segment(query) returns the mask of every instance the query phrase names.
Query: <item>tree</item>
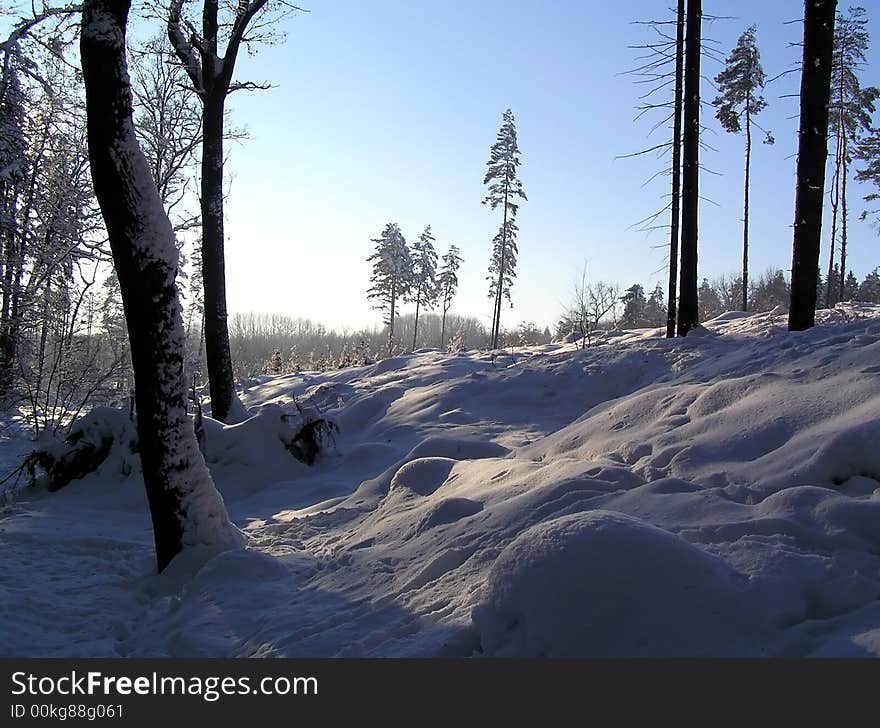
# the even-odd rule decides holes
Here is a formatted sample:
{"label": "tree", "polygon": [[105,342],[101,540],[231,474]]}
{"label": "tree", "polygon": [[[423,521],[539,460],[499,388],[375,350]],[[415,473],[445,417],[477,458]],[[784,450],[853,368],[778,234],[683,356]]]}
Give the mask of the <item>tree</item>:
{"label": "tree", "polygon": [[388,327],[388,352],[393,354],[395,316],[397,300],[410,292],[412,287],[413,261],[404,237],[396,223],[388,223],[379,238],[371,240],[375,245],[375,252],[366,260],[373,263],[373,270],[370,280],[372,285],[368,290],[368,299],[378,299],[373,307],[386,313],[385,323]]}
{"label": "tree", "polygon": [[715,288],[709,283],[708,279],[704,278],[698,290],[699,304],[699,313],[701,321],[707,321],[721,314],[726,310],[719,295]]}
{"label": "tree", "polygon": [[191,421],[186,413],[186,385],[183,378],[184,344],[183,322],[175,282],[178,253],[171,224],[164,210],[135,135],[132,117],[132,96],[125,58],[125,39],[130,0],[86,0],[83,10],[80,46],[85,88],[89,154],[94,187],[106,225],[120,286],[129,334],[136,389],[137,423],[140,455],[153,524],[158,568],[160,572],[185,548],[202,547],[214,552],[241,545],[241,534],[232,525],[199,450]]}
{"label": "tree", "polygon": [[[256,33],[248,30],[265,8],[269,0],[245,0],[229,5],[231,18],[221,19],[219,0],[203,0],[200,33],[185,16],[184,10],[188,0],[171,0],[167,20],[168,37],[202,104],[201,212],[202,222],[202,255],[206,358],[213,417],[224,422],[239,421],[248,415],[235,393],[227,320],[223,218],[224,113],[227,96],[240,89],[267,88],[254,83],[233,80],[236,61],[242,45],[248,46],[260,39],[260,29],[268,24],[256,21]],[[221,56],[220,43],[225,39],[227,45]]]}
{"label": "tree", "polygon": [[699,196],[698,186],[699,172],[700,95],[700,57],[702,12],[700,0],[688,0],[687,6],[685,45],[682,156],[683,154],[682,179],[681,262],[680,270],[679,303],[677,314],[677,332],[679,336],[684,336],[699,323],[699,313],[697,291],[697,273],[698,216]]}
{"label": "tree", "polygon": [[437,281],[442,313],[440,340],[441,351],[445,346],[446,322],[448,312],[456,295],[458,286],[458,278],[457,273],[462,261],[458,247],[453,244],[448,251],[442,258],[442,266]]}
{"label": "tree", "polygon": [[437,254],[433,244],[435,239],[431,232],[431,227],[429,224],[412,247],[412,284],[409,300],[416,303],[413,333],[412,347],[415,351],[417,338],[420,307],[432,309],[437,305],[439,293],[436,277]]}
{"label": "tree", "polygon": [[[859,141],[856,157],[865,164],[857,170],[856,179],[861,182],[866,182],[872,185],[877,191],[870,192],[863,197],[864,201],[870,205],[880,200],[880,127],[874,127]],[[876,216],[875,223],[880,234],[880,208],[874,209],[865,208],[859,219],[865,220],[870,216]]]}
{"label": "tree", "polygon": [[[849,8],[847,15],[837,12],[832,61],[832,77],[829,107],[831,134],[836,140],[831,196],[831,236],[829,262],[829,272],[833,266],[838,233],[840,256],[838,290],[843,291],[846,266],[848,221],[847,181],[854,151],[858,154],[862,136],[871,128],[871,119],[880,90],[875,87],[862,87],[858,76],[865,64],[869,40],[864,8]],[[826,281],[828,305],[833,305],[835,299],[831,298],[831,277]],[[840,216],[840,225],[838,229],[838,212]]]}
{"label": "tree", "polygon": [[648,297],[644,313],[645,325],[651,327],[659,327],[664,326],[666,322],[667,312],[664,303],[664,292],[659,282]]}
{"label": "tree", "polygon": [[620,321],[620,325],[625,328],[641,328],[645,325],[647,301],[643,287],[639,284],[633,284],[619,300],[624,304],[624,308]]}
{"label": "tree", "polygon": [[[725,68],[714,78],[721,94],[712,101],[717,110],[715,114],[725,131],[739,134],[742,130],[741,120],[745,122],[745,149],[743,243],[743,285],[742,310],[748,311],[747,295],[749,276],[748,266],[749,240],[749,213],[750,167],[753,117],[759,114],[766,106],[766,101],[760,93],[765,84],[765,74],[760,62],[760,54],[756,42],[756,26],[751,25],[739,38],[736,46],[726,60]],[[773,144],[773,137],[766,132],[765,143]]]}
{"label": "tree", "polygon": [[492,254],[487,279],[489,285],[488,298],[495,300],[492,334],[492,348],[497,348],[496,341],[500,334],[500,307],[502,299],[506,299],[512,308],[511,290],[516,273],[518,250],[516,239],[519,229],[512,214],[502,225],[492,242]]}
{"label": "tree", "polygon": [[803,51],[801,67],[800,109],[791,290],[791,300],[788,325],[790,330],[806,330],[814,325],[827,148],[830,91],[836,0],[814,0],[805,4]]}
{"label": "tree", "polygon": [[670,241],[669,291],[667,309],[666,334],[667,338],[674,338],[677,313],[677,303],[676,299],[680,238],[680,204],[682,128],[683,91],[684,75],[684,56],[685,0],[678,0],[676,19],[674,109],[672,161],[672,187],[671,210]]}
{"label": "tree", "polygon": [[876,268],[868,274],[859,286],[857,296],[857,300],[864,302],[876,303],[880,303],[880,268]]}
{"label": "tree", "polygon": [[510,289],[515,276],[516,252],[515,234],[518,230],[515,220],[519,205],[515,199],[527,200],[521,182],[517,176],[517,169],[520,165],[519,151],[514,116],[509,108],[504,113],[496,141],[490,148],[490,158],[487,163],[488,168],[483,183],[489,185],[488,194],[482,203],[489,204],[492,210],[503,207],[503,221],[498,233],[493,240],[493,250],[489,272],[494,281],[490,288],[490,297],[494,297],[492,332],[492,346],[497,349],[499,336],[502,296],[510,300]]}

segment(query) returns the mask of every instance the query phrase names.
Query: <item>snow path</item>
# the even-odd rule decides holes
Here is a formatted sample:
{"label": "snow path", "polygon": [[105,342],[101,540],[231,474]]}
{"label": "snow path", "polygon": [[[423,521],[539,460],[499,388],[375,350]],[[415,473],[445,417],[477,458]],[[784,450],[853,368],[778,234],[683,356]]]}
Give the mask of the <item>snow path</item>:
{"label": "snow path", "polygon": [[[490,355],[420,352],[356,369],[262,378],[243,397],[256,416],[239,426],[208,430],[208,462],[233,518],[249,537],[249,549],[217,555],[193,575],[184,559],[159,578],[150,574],[153,544],[138,472],[123,477],[119,458],[111,457],[97,473],[55,494],[26,493],[0,512],[0,654],[23,656],[119,656],[683,655],[880,656],[880,307],[849,305],[824,313],[821,324],[809,332],[787,333],[783,314],[723,315],[684,340],[664,340],[655,330],[609,334],[593,349],[552,345]],[[277,437],[278,413],[290,408],[293,396],[338,420],[337,450],[310,469],[290,459]],[[0,442],[0,462],[22,444],[12,438]]]}

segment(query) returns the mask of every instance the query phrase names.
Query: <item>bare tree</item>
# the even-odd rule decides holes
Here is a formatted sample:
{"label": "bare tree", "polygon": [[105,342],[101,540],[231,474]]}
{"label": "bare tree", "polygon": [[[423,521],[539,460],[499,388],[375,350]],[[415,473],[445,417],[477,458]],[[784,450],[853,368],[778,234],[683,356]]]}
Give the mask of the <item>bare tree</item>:
{"label": "bare tree", "polygon": [[803,53],[801,67],[800,112],[790,311],[788,325],[790,330],[804,330],[814,326],[819,270],[819,257],[829,119],[829,104],[836,5],[836,0],[812,0],[805,3]]}
{"label": "bare tree", "polygon": [[146,159],[138,144],[132,118],[132,97],[125,57],[125,39],[130,0],[87,0],[83,9],[80,47],[86,96],[89,154],[95,191],[104,217],[119,281],[129,333],[136,390],[137,424],[140,457],[153,524],[158,569],[162,571],[185,548],[202,547],[215,551],[240,546],[242,536],[232,525],[200,452],[186,408],[186,384],[183,377],[184,339],[182,316],[175,281],[178,255],[173,228],[164,210]]}
{"label": "bare tree", "polygon": [[[262,14],[270,0],[244,0],[230,6],[231,18],[221,18],[221,3],[217,0],[203,0],[200,28],[186,15],[187,0],[171,0],[167,18],[168,36],[179,60],[190,79],[203,107],[201,189],[203,290],[206,357],[213,418],[226,422],[239,421],[247,415],[234,390],[234,378],[229,342],[225,281],[225,263],[223,221],[224,116],[226,99],[229,94],[244,89],[268,88],[268,85],[234,80],[235,65],[241,48],[264,39],[271,30],[273,20]],[[274,0],[272,6],[282,11],[298,9],[280,0]],[[225,48],[221,53],[221,46],[225,40]]]}

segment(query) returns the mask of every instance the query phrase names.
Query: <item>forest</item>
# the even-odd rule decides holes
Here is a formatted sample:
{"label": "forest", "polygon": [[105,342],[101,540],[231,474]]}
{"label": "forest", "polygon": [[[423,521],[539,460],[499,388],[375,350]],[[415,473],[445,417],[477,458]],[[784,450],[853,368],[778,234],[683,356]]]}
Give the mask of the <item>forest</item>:
{"label": "forest", "polygon": [[[474,205],[497,233],[478,242],[447,238],[441,218],[407,230],[394,220],[362,231],[354,249],[370,270],[359,295],[374,324],[328,324],[298,311],[230,310],[230,253],[249,242],[228,233],[228,209],[251,183],[230,174],[227,160],[248,150],[247,120],[229,100],[270,91],[273,81],[245,80],[254,55],[296,40],[306,10],[282,0],[145,0],[92,0],[70,5],[43,0],[26,9],[4,6],[0,109],[0,523],[7,521],[1,577],[20,582],[39,545],[63,536],[22,524],[44,504],[69,526],[61,557],[32,586],[39,601],[69,572],[71,593],[97,573],[118,621],[109,635],[84,592],[54,632],[37,616],[16,636],[0,637],[0,654],[26,656],[26,638],[40,656],[735,656],[878,655],[877,513],[880,471],[872,443],[878,432],[876,347],[880,338],[880,267],[853,270],[853,237],[880,229],[880,121],[867,9],[826,0],[790,4],[803,32],[795,67],[763,70],[761,27],[697,0],[680,0],[620,32],[635,61],[623,72],[634,106],[633,151],[619,154],[616,164],[655,164],[650,183],[663,186],[658,210],[631,209],[633,227],[663,253],[662,282],[598,276],[584,249],[581,268],[542,293],[561,303],[552,322],[517,304],[518,290],[537,271],[519,268],[521,246],[554,257],[553,244],[534,235],[527,216],[542,190],[529,176],[530,149],[520,142],[514,108],[498,109],[497,134],[471,163],[485,193]],[[722,272],[703,263],[702,225],[713,214],[700,183],[710,173],[713,135],[734,135],[742,148],[741,189],[741,226],[731,233],[741,268]],[[753,262],[765,245],[750,218],[766,189],[752,161],[787,140],[798,152],[783,162],[791,175],[790,258],[761,269]],[[796,140],[763,128],[775,79],[798,78]],[[336,253],[326,250],[327,270],[295,268],[289,280],[325,275],[328,302],[338,286]],[[464,272],[478,269],[484,311],[461,306]],[[743,27],[733,48],[720,47],[705,30],[719,21]],[[245,594],[268,606],[251,622]],[[667,618],[676,611],[693,615],[689,629]],[[120,561],[107,569],[101,552],[118,548]],[[308,175],[308,170],[276,170],[265,176]],[[619,259],[645,255],[619,246]],[[620,603],[643,605],[621,616]],[[320,630],[328,613],[344,616]]]}

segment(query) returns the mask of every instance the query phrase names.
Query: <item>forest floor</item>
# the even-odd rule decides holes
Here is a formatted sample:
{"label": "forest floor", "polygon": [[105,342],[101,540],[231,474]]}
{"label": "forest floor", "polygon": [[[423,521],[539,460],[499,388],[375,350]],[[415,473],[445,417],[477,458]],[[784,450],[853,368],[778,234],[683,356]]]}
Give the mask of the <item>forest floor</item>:
{"label": "forest floor", "polygon": [[[34,488],[18,491],[0,510],[0,656],[880,656],[880,306],[852,304],[820,313],[820,324],[807,332],[789,333],[784,314],[724,314],[684,339],[665,340],[656,329],[608,334],[586,351],[568,344],[450,355],[427,349],[356,369],[257,378],[242,396],[255,417],[238,426],[208,428],[206,457],[232,517],[248,537],[248,549],[223,553],[198,566],[178,558],[164,574],[155,576],[150,523],[136,459],[114,452],[96,472],[53,494]],[[311,468],[293,459],[276,436],[281,414],[294,411],[293,397],[338,422],[335,446]],[[0,471],[17,463],[30,445],[13,421],[0,427]]]}

